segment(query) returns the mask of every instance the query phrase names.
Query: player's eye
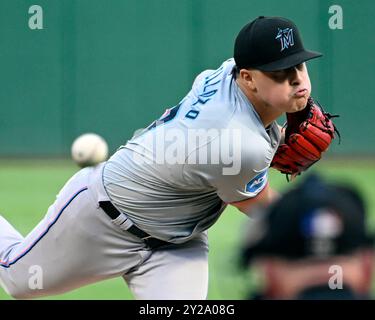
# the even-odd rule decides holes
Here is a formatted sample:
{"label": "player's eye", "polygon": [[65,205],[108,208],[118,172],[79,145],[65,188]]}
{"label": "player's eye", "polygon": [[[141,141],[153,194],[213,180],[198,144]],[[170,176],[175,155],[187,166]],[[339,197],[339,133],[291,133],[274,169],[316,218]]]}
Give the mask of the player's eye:
{"label": "player's eye", "polygon": [[268,72],[267,75],[272,79],[277,82],[282,82],[286,80],[288,76],[288,72],[285,70],[279,70],[281,71]]}
{"label": "player's eye", "polygon": [[276,82],[281,83],[288,79],[295,70],[296,69],[300,71],[302,71],[304,68],[304,63],[302,63],[295,66],[291,67],[287,69],[280,70],[278,71],[266,72],[266,75],[272,79]]}
{"label": "player's eye", "polygon": [[304,67],[304,63],[300,63],[302,64],[296,65],[296,67],[297,69],[301,71],[301,69],[302,71]]}

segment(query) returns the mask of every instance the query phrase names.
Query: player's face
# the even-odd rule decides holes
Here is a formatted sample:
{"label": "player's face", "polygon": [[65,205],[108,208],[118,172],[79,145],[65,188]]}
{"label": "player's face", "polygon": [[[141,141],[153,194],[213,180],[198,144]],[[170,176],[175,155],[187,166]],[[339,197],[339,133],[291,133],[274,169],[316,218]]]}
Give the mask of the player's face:
{"label": "player's face", "polygon": [[256,94],[258,99],[262,101],[267,107],[271,107],[280,112],[295,112],[301,110],[306,106],[308,97],[310,96],[311,90],[311,84],[306,65],[307,64],[303,63],[293,67],[279,71],[267,72],[257,71],[255,75]]}

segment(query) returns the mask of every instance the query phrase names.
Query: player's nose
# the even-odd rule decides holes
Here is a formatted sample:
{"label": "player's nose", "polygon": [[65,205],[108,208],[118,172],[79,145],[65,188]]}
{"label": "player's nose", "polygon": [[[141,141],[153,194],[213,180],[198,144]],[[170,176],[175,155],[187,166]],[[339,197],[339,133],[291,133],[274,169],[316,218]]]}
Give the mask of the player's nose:
{"label": "player's nose", "polygon": [[290,81],[290,84],[293,86],[297,86],[301,84],[303,79],[303,71],[298,69],[297,67],[294,67],[290,69],[289,77]]}

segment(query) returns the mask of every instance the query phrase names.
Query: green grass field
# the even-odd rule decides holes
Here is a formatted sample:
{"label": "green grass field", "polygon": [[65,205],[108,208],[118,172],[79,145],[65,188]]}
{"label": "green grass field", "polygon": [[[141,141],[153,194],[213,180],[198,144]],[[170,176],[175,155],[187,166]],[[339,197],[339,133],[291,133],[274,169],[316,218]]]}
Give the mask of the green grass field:
{"label": "green grass field", "polygon": [[[0,163],[0,213],[25,236],[42,218],[53,201],[57,193],[71,175],[79,169],[70,161],[64,160],[22,160],[2,159]],[[238,247],[247,217],[240,213],[234,207],[228,207],[217,223],[209,230],[210,248],[209,262],[210,266],[209,291],[208,299],[240,299],[244,298],[250,284],[248,273],[238,269],[236,264]],[[369,220],[370,226],[374,231],[375,223],[375,160],[360,161],[340,160],[325,160],[310,171],[318,171],[328,179],[353,184],[361,191],[367,203],[369,211],[372,215]],[[62,295],[50,297],[45,299],[134,299],[121,278],[105,281],[78,289]],[[271,170],[270,178],[271,184],[276,190],[285,191],[304,177],[298,177],[297,182],[287,183],[284,176],[275,171]],[[0,287],[0,299],[10,299]]]}

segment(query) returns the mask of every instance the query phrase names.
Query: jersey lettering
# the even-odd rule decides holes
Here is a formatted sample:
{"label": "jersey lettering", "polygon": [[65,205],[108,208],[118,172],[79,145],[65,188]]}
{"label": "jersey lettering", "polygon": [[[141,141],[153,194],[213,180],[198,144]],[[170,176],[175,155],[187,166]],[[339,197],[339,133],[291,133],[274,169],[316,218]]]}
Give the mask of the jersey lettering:
{"label": "jersey lettering", "polygon": [[203,93],[199,94],[197,100],[191,105],[203,104],[207,103],[215,94],[218,90],[219,89],[215,89],[211,88],[207,91],[209,87],[213,87],[217,85],[221,82],[221,79],[216,81],[212,81],[223,73],[223,66],[221,66],[221,67],[214,72],[214,73],[209,76],[206,77],[205,80],[203,88]]}

